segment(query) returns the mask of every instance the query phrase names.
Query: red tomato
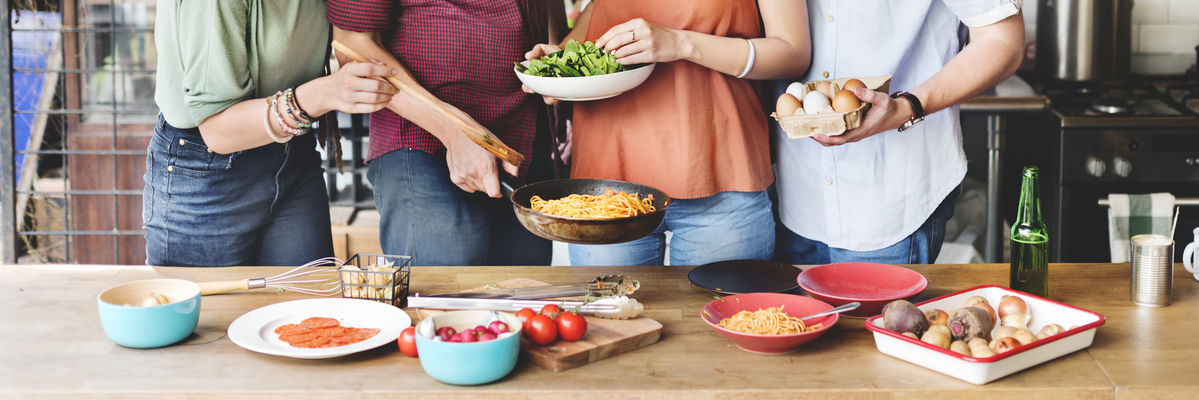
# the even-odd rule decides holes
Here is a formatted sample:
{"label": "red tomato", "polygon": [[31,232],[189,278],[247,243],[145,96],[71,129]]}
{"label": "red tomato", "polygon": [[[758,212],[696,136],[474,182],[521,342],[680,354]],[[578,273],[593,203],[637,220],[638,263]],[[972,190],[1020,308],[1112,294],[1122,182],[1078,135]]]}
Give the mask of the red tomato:
{"label": "red tomato", "polygon": [[539,314],[529,318],[527,336],[535,343],[543,345],[551,343],[557,338],[558,332],[557,325],[554,320],[547,316]]}
{"label": "red tomato", "polygon": [[584,317],[574,313],[562,313],[556,320],[559,334],[563,340],[570,341],[576,341],[582,338],[586,332],[587,328],[587,323]]}
{"label": "red tomato", "polygon": [[560,307],[554,304],[547,304],[541,308],[540,313],[542,315],[546,315],[552,319],[557,317],[562,311]]}
{"label": "red tomato", "polygon": [[418,357],[418,353],[415,341],[415,331],[414,327],[409,327],[402,331],[397,340],[400,351],[404,354],[411,357]]}
{"label": "red tomato", "polygon": [[530,308],[523,308],[516,313],[517,318],[522,322],[522,335],[527,337],[528,327],[528,322],[531,317],[538,314]]}

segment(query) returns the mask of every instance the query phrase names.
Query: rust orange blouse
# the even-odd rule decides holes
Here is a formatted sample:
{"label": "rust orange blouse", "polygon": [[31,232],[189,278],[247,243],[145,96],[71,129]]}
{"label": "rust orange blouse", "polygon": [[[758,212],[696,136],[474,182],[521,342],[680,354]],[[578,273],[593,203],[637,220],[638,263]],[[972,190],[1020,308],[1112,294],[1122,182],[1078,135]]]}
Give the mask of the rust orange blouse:
{"label": "rust orange blouse", "polygon": [[[575,103],[572,177],[616,179],[657,187],[672,197],[685,199],[705,197],[726,191],[764,191],[773,181],[769,152],[769,135],[766,116],[749,82],[685,61],[658,64],[649,79],[633,90],[609,99]],[[638,17],[660,26],[722,36],[746,38],[761,37],[758,9],[755,0],[694,1],[690,0],[598,0],[591,3],[593,8],[586,39],[593,41],[613,26]]]}

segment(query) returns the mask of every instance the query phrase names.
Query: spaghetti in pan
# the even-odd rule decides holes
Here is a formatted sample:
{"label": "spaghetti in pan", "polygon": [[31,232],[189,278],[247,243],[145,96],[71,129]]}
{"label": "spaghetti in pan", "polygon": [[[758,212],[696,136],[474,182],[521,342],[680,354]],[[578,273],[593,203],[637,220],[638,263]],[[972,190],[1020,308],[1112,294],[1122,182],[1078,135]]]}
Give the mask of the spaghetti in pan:
{"label": "spaghetti in pan", "polygon": [[539,196],[535,195],[530,198],[530,208],[534,211],[554,215],[573,218],[598,219],[624,218],[653,213],[656,209],[653,204],[653,194],[648,194],[643,199],[636,193],[631,194],[623,191],[617,192],[609,188],[601,195],[579,194],[571,194],[562,198],[551,200],[544,200]]}

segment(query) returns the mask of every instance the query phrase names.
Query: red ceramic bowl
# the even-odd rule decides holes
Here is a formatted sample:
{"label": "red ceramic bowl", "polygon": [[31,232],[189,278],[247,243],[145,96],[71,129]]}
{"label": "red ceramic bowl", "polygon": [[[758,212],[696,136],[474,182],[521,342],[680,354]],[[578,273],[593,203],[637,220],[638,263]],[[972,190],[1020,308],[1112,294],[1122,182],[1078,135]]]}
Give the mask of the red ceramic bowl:
{"label": "red ceramic bowl", "polygon": [[806,269],[797,278],[799,286],[811,296],[837,306],[855,301],[862,303],[859,308],[842,314],[847,317],[864,318],[880,313],[885,304],[894,300],[913,297],[923,291],[927,286],[927,279],[922,275],[912,270],[894,265],[859,262],[846,262],[823,265]]}
{"label": "red ceramic bowl", "polygon": [[701,310],[701,318],[720,334],[732,341],[740,348],[750,352],[768,354],[780,354],[789,352],[819,337],[835,325],[839,318],[836,314],[803,321],[809,326],[821,324],[817,330],[797,334],[783,335],[768,335],[744,333],[731,330],[718,326],[720,321],[741,311],[755,311],[766,308],[783,306],[783,311],[794,317],[802,317],[831,309],[831,305],[819,300],[797,295],[778,293],[745,293],[716,299],[706,304]]}

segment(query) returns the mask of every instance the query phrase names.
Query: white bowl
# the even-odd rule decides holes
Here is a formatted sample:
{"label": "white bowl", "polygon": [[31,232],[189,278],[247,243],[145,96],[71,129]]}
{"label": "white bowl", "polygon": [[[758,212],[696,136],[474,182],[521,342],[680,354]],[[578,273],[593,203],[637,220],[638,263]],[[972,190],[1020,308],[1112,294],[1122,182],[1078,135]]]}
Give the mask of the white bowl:
{"label": "white bowl", "polygon": [[998,286],[981,286],[916,304],[919,309],[926,311],[936,308],[949,312],[960,308],[967,298],[977,295],[986,298],[990,304],[997,305],[1003,295],[1015,295],[1024,299],[1034,317],[1029,325],[1031,331],[1037,332],[1045,325],[1056,323],[1069,330],[992,357],[982,358],[967,356],[905,336],[884,328],[882,316],[877,314],[866,321],[866,327],[873,332],[877,348],[881,352],[941,373],[975,384],[984,384],[1030,367],[1088,347],[1092,344],[1096,329],[1106,321],[1100,314],[1029,294]]}
{"label": "white bowl", "polygon": [[[542,95],[568,101],[584,101],[604,99],[616,96],[634,88],[646,80],[653,71],[655,64],[649,64],[633,69],[609,74],[579,77],[544,77],[525,74],[513,69],[521,82],[535,92]],[[521,63],[527,67],[528,60]]]}

